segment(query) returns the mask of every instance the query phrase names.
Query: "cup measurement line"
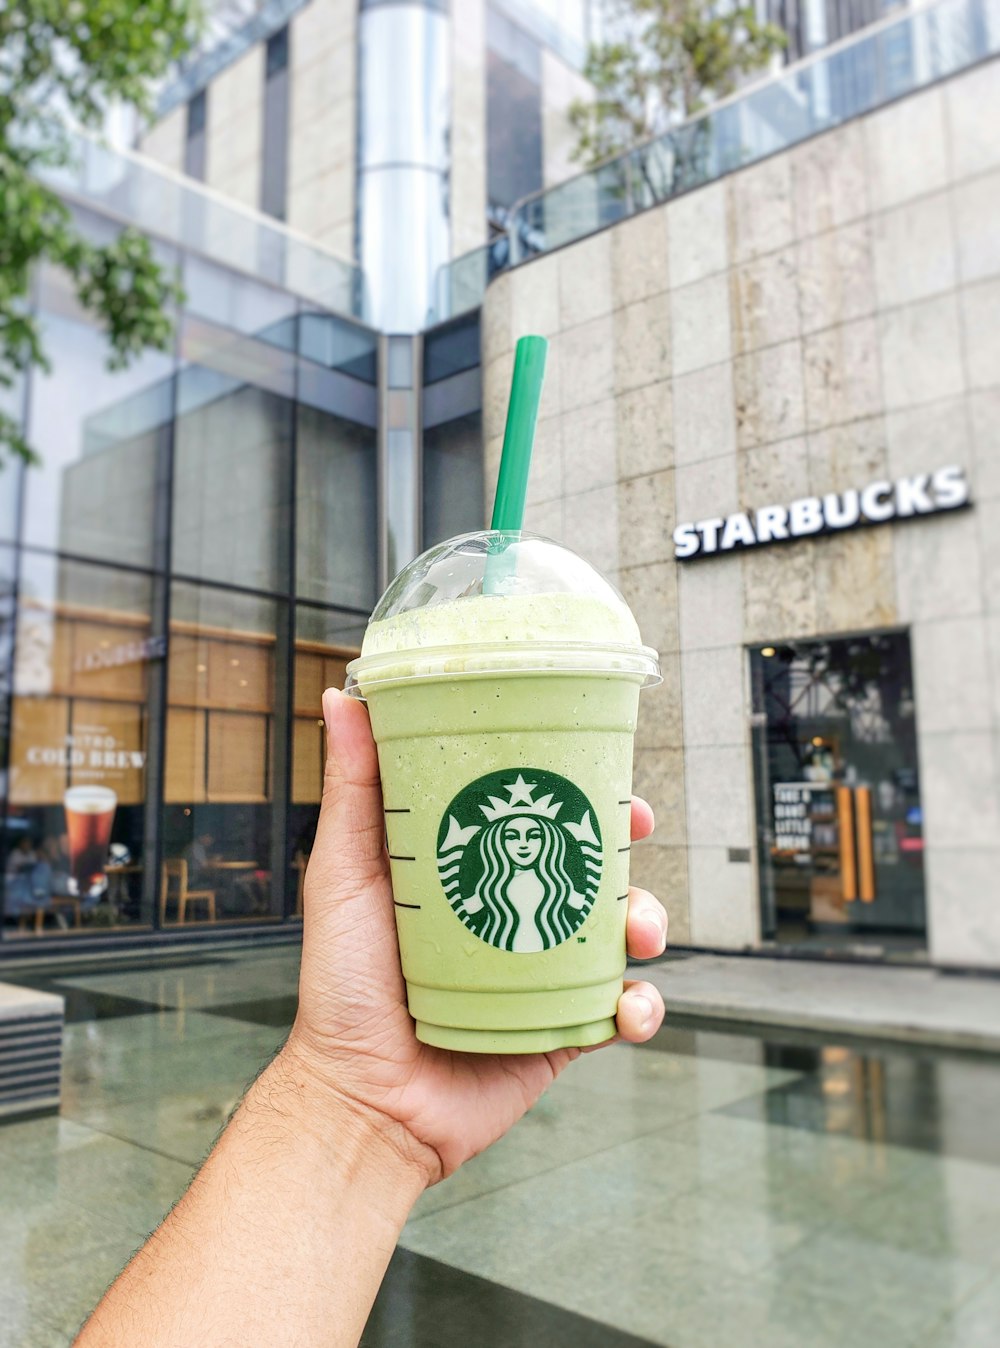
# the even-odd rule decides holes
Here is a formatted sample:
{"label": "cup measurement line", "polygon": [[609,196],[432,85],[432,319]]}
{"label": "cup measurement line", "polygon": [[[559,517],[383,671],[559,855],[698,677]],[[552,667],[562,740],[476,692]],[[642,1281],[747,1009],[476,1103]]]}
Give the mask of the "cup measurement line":
{"label": "cup measurement line", "polygon": [[416,856],[400,855],[389,853],[389,859],[397,861],[415,861],[417,860]]}
{"label": "cup measurement line", "polygon": [[416,910],[420,910],[421,905],[400,902],[394,900],[394,906],[407,909]]}
{"label": "cup measurement line", "polygon": [[622,847],[616,850],[620,853],[625,853],[630,852],[631,848],[629,847],[631,846]]}
{"label": "cup measurement line", "polygon": [[408,808],[384,808],[383,814],[389,814],[408,813],[412,811]]}
{"label": "cup measurement line", "polygon": [[627,805],[631,806],[632,802],[630,798],[625,800],[621,800],[617,803],[621,806]]}
{"label": "cup measurement line", "polygon": [[628,899],[628,894],[627,891],[624,895],[616,896],[616,901],[622,901]]}

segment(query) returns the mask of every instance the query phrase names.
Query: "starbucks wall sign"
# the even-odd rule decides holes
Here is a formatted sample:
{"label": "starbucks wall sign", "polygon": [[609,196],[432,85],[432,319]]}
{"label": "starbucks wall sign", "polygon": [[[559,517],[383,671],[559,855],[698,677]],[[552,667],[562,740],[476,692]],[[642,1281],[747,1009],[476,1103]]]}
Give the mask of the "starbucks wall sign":
{"label": "starbucks wall sign", "polygon": [[449,905],[466,927],[487,944],[516,954],[549,950],[572,937],[591,911],[599,886],[603,861],[602,840],[596,812],[582,791],[566,778],[540,769],[518,768],[486,774],[467,785],[452,799],[440,823],[437,846],[438,873]]}

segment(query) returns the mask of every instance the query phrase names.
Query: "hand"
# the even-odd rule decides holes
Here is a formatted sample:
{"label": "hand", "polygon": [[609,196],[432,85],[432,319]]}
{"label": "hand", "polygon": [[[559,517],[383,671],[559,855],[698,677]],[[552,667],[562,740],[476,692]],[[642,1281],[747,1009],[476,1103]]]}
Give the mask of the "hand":
{"label": "hand", "polygon": [[[478,1055],[448,1052],[419,1043],[407,1007],[399,957],[376,752],[365,706],[334,690],[324,695],[328,751],[320,820],[305,879],[303,947],[298,1014],[284,1056],[331,1091],[336,1100],[360,1112],[408,1160],[424,1170],[426,1184],[442,1178],[504,1134],[582,1050],[564,1049],[533,1055]],[[664,952],[668,920],[663,908],[647,891],[631,888],[628,901],[627,948],[634,958],[652,958]],[[660,1026],[665,1011],[660,993],[648,982],[627,982],[617,1010],[618,1037],[636,1043],[649,1039]],[[646,838],[653,830],[653,812],[645,802],[633,797],[631,838]]]}

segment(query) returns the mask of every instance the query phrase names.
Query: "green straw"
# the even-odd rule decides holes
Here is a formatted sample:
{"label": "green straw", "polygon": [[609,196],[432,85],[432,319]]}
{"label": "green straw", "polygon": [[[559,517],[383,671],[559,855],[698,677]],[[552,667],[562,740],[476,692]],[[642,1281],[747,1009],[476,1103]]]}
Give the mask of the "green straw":
{"label": "green straw", "polygon": [[523,336],[517,342],[508,412],[491,527],[493,531],[516,532],[522,529],[528,478],[548,346],[548,341],[542,336]]}

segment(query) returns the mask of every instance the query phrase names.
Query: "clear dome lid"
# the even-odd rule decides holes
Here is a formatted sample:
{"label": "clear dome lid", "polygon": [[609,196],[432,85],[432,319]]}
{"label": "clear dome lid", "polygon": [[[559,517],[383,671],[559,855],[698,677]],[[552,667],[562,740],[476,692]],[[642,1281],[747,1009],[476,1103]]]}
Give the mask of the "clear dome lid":
{"label": "clear dome lid", "polygon": [[398,574],[375,607],[363,643],[361,657],[348,666],[347,692],[362,696],[373,686],[406,681],[529,670],[533,672],[613,673],[635,677],[644,685],[660,682],[657,654],[643,645],[634,617],[620,593],[598,570],[567,547],[533,533],[484,531],[457,536],[426,551]]}

